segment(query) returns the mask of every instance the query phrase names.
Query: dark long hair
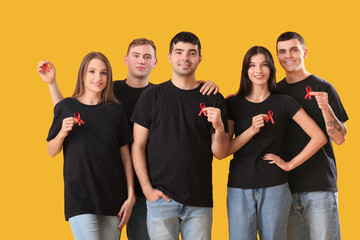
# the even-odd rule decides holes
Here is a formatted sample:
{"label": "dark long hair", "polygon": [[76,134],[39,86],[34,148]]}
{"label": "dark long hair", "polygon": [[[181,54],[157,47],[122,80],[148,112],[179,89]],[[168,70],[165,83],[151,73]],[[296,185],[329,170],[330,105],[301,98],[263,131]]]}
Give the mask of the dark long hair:
{"label": "dark long hair", "polygon": [[270,75],[268,81],[268,89],[269,89],[271,93],[276,93],[276,69],[275,67],[273,58],[271,54],[265,47],[259,46],[255,46],[251,48],[250,48],[245,55],[243,61],[241,78],[240,85],[238,92],[239,97],[240,96],[245,97],[249,94],[250,94],[252,87],[252,83],[250,79],[249,80],[248,72],[250,65],[250,61],[252,56],[260,54],[264,54],[267,60],[270,70]]}
{"label": "dark long hair", "polygon": [[76,86],[74,92],[72,96],[74,98],[78,98],[82,97],[85,93],[84,84],[84,80],[85,72],[87,69],[88,65],[91,60],[96,58],[97,59],[101,60],[105,63],[107,70],[107,83],[105,88],[102,93],[102,101],[105,105],[106,104],[113,102],[118,102],[115,97],[113,93],[112,74],[112,69],[109,61],[105,55],[99,52],[91,52],[85,56],[80,65]]}

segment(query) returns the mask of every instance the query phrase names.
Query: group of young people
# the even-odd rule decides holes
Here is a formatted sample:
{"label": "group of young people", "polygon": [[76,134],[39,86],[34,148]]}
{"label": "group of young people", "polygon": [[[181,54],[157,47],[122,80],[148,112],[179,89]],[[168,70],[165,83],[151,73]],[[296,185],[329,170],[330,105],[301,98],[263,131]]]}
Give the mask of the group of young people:
{"label": "group of young people", "polygon": [[337,93],[331,84],[307,72],[304,61],[308,53],[303,37],[294,32],[286,32],[280,35],[276,44],[277,57],[287,76],[276,84],[276,71],[272,55],[266,48],[258,46],[251,47],[244,56],[239,91],[225,100],[213,82],[196,81],[195,72],[202,59],[200,42],[197,36],[189,32],[180,32],[171,40],[168,59],[172,67],[171,79],[159,85],[149,83],[150,74],[157,64],[156,47],[152,41],[144,38],[136,39],[130,43],[124,60],[128,68],[127,79],[120,81],[112,81],[112,71],[108,59],[100,52],[91,52],[83,60],[80,66],[75,92],[71,98],[63,98],[55,79],[55,68],[50,61],[41,61],[38,66],[38,73],[48,85],[54,106],[54,119],[47,138],[49,155],[54,156],[64,149],[65,217],[69,222],[75,239],[119,239],[122,228],[127,224],[127,234],[129,240],[160,239],[178,239],[180,234],[183,239],[211,239],[212,213],[212,158],[222,159],[233,154],[229,170],[227,203],[230,239],[256,239],[258,234],[261,239],[340,239],[340,229],[337,198],[337,172],[332,143],[340,144],[345,141],[346,131],[345,122],[348,118]]}

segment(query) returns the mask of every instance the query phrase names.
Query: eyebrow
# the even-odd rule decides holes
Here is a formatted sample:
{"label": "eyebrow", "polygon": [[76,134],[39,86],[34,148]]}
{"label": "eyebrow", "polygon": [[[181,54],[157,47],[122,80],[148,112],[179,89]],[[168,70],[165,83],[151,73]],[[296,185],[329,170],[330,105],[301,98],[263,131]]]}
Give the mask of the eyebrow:
{"label": "eyebrow", "polygon": [[[177,48],[179,49],[175,49],[172,51],[186,51],[183,49]],[[190,49],[187,51],[196,52],[198,51],[195,49]]]}
{"label": "eyebrow", "polygon": [[[91,69],[97,70],[96,69],[95,67],[88,67],[89,71]],[[99,70],[102,71],[107,71],[106,67],[105,69]]]}

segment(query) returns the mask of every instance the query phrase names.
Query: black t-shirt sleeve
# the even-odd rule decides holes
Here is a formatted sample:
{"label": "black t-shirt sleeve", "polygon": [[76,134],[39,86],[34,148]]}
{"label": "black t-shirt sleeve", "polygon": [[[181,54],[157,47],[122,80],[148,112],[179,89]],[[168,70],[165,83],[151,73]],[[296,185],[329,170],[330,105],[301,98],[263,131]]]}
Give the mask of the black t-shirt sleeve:
{"label": "black t-shirt sleeve", "polygon": [[236,118],[233,115],[234,111],[235,112],[233,108],[234,107],[234,103],[235,97],[231,97],[225,100],[226,102],[226,106],[228,117],[228,119],[233,120]]}
{"label": "black t-shirt sleeve", "polygon": [[137,103],[136,104],[134,111],[130,119],[130,121],[135,122],[140,125],[144,127],[149,129],[151,124],[151,120],[150,116],[152,107],[151,105],[149,94],[149,90],[147,90],[141,95]]}
{"label": "black t-shirt sleeve", "polygon": [[64,118],[63,115],[62,107],[62,103],[60,102],[54,106],[54,116],[52,124],[49,131],[48,136],[46,140],[49,141],[56,137],[62,127],[62,122]]}
{"label": "black t-shirt sleeve", "polygon": [[326,91],[328,94],[328,100],[329,104],[334,112],[337,118],[342,122],[344,122],[348,120],[349,119],[345,110],[343,106],[339,96],[334,87],[329,83],[329,84],[326,89]]}
{"label": "black t-shirt sleeve", "polygon": [[120,120],[119,129],[121,134],[119,134],[118,143],[119,141],[119,147],[123,146],[132,142],[133,141],[131,132],[126,114],[123,108],[121,109]]}
{"label": "black t-shirt sleeve", "polygon": [[[221,111],[221,115],[222,121],[224,125],[224,128],[225,132],[228,132],[228,123],[227,121],[228,117],[228,113],[225,100],[222,95],[219,95],[218,103],[218,107]],[[213,133],[216,131],[212,128],[214,130]]]}

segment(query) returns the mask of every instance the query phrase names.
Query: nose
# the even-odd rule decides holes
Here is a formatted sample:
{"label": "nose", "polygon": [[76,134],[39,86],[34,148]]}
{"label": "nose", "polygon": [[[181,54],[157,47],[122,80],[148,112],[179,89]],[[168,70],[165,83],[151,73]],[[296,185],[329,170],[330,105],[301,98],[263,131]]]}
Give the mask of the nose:
{"label": "nose", "polygon": [[95,75],[95,80],[100,80],[101,78],[101,73],[99,72],[98,71]]}
{"label": "nose", "polygon": [[261,73],[262,71],[262,70],[261,66],[256,66],[255,69],[256,74],[257,73]]}
{"label": "nose", "polygon": [[289,58],[293,57],[292,56],[292,52],[291,51],[287,51],[286,53],[286,57]]}
{"label": "nose", "polygon": [[181,55],[181,59],[185,61],[189,59],[189,54],[185,53]]}
{"label": "nose", "polygon": [[139,62],[140,64],[144,64],[145,62],[145,60],[142,56],[140,59],[139,57]]}

